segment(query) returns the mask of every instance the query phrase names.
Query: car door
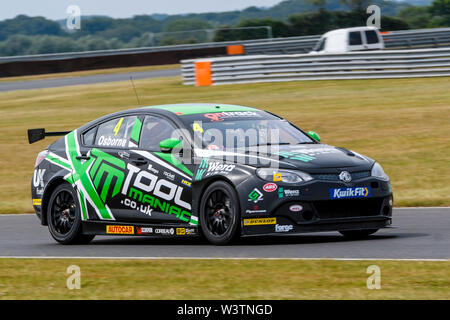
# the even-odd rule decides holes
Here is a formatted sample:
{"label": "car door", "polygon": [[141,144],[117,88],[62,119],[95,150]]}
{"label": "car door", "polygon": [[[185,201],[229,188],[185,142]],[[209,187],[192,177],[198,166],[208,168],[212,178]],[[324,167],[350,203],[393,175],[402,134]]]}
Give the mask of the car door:
{"label": "car door", "polygon": [[171,120],[158,115],[148,115],[143,119],[138,146],[129,148],[129,161],[127,167],[128,175],[123,188],[125,193],[124,205],[135,211],[134,213],[128,212],[126,215],[127,219],[144,219],[153,223],[185,224],[191,222],[192,203],[192,171],[183,163],[178,155],[170,152],[163,152],[159,146],[160,142],[170,138],[183,139],[179,132],[178,128]]}
{"label": "car door", "polygon": [[383,47],[382,41],[379,36],[377,32],[374,30],[367,30],[363,32],[364,34],[365,41],[367,50],[371,50],[382,49]]}
{"label": "car door", "polygon": [[350,31],[348,34],[348,47],[350,51],[360,51],[365,50],[365,46],[363,42],[363,38],[361,32],[359,31]]}
{"label": "car door", "polygon": [[72,159],[75,172],[74,179],[77,183],[77,189],[84,204],[83,217],[90,220],[120,220],[123,201],[123,186],[128,175],[127,164],[129,160],[127,156],[129,147],[137,146],[136,138],[139,134],[141,122],[138,115],[111,117],[81,133],[79,144],[74,142],[76,155]]}

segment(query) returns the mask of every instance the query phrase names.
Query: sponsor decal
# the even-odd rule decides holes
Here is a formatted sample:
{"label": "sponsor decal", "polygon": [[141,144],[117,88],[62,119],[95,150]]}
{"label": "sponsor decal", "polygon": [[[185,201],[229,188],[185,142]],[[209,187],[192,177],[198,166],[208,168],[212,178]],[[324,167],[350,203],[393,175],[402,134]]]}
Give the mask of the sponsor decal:
{"label": "sponsor decal", "polygon": [[273,176],[273,180],[274,182],[278,182],[282,180],[282,174],[280,173],[274,173]]}
{"label": "sponsor decal", "polygon": [[134,228],[133,226],[129,226],[111,225],[107,225],[106,228],[106,233],[109,234],[130,234],[130,235],[134,234]]}
{"label": "sponsor decal", "polygon": [[151,227],[137,227],[136,230],[137,234],[152,234],[153,232],[153,228]]}
{"label": "sponsor decal", "polygon": [[166,178],[172,181],[174,181],[175,177],[176,176],[172,173],[165,171],[164,170],[163,174]]}
{"label": "sponsor decal", "polygon": [[186,229],[184,228],[177,228],[176,231],[176,235],[186,235]]}
{"label": "sponsor decal", "polygon": [[244,226],[261,225],[269,225],[276,224],[276,218],[258,218],[256,219],[244,219]]}
{"label": "sponsor decal", "polygon": [[303,153],[287,151],[282,151],[277,153],[275,153],[284,158],[286,158],[292,160],[296,160],[304,162],[309,162],[316,159],[315,157]]}
{"label": "sponsor decal", "polygon": [[228,112],[212,113],[204,114],[205,117],[211,120],[211,122],[219,122],[223,121],[227,118],[244,117],[261,117],[258,113],[249,111],[244,111],[246,112]]}
{"label": "sponsor decal", "polygon": [[267,183],[263,186],[263,190],[266,192],[275,192],[273,191],[277,190],[278,186],[274,183]]}
{"label": "sponsor decal", "polygon": [[32,201],[34,206],[41,206],[42,202],[42,199],[33,199]]}
{"label": "sponsor decal", "polygon": [[154,174],[159,174],[159,170],[158,170],[154,168],[153,168],[152,164],[149,164],[148,167],[148,171],[152,172]]}
{"label": "sponsor decal", "polygon": [[336,199],[355,198],[365,198],[370,197],[372,196],[372,192],[370,187],[349,187],[347,188],[335,188],[329,189],[330,199]]}
{"label": "sponsor decal", "polygon": [[153,230],[155,234],[166,235],[174,235],[175,232],[173,228],[157,228]]}
{"label": "sponsor decal", "polygon": [[303,210],[303,207],[301,205],[295,204],[296,205],[291,205],[289,208],[290,211],[293,212],[299,212]]}
{"label": "sponsor decal", "polygon": [[33,181],[33,185],[35,188],[40,187],[44,187],[44,177],[46,170],[47,169],[36,169],[35,171],[34,169]]}
{"label": "sponsor decal", "polygon": [[295,190],[289,189],[279,188],[278,192],[278,196],[279,198],[288,197],[296,197],[300,196],[300,190]]}
{"label": "sponsor decal", "polygon": [[130,158],[130,154],[128,152],[124,151],[119,151],[118,154],[121,158],[129,159]]}
{"label": "sponsor decal", "polygon": [[191,188],[192,184],[193,183],[184,179],[182,179],[181,182],[183,184],[190,188]]}
{"label": "sponsor decal", "polygon": [[294,229],[293,225],[282,225],[276,224],[275,227],[275,232],[288,232]]}
{"label": "sponsor decal", "polygon": [[200,180],[204,177],[213,176],[211,175],[220,174],[227,174],[231,172],[237,167],[233,164],[226,164],[218,161],[210,162],[210,160],[206,158],[203,158],[198,168],[195,180]]}
{"label": "sponsor decal", "polygon": [[191,228],[187,228],[185,229],[186,235],[195,235],[196,233],[195,229]]}
{"label": "sponsor decal", "polygon": [[249,214],[264,214],[268,211],[266,210],[258,209],[260,210],[246,210],[246,213]]}
{"label": "sponsor decal", "polygon": [[248,196],[248,201],[252,201],[252,202],[256,203],[263,200],[263,196],[262,192],[257,189],[258,188],[254,188]]}
{"label": "sponsor decal", "polygon": [[36,188],[36,195],[41,195],[42,196],[44,192],[44,188]]}
{"label": "sponsor decal", "polygon": [[[191,211],[191,205],[181,199],[184,191],[184,187],[178,186],[174,183],[159,177],[147,171],[143,171],[137,167],[130,164],[128,164],[127,169],[129,170],[122,189],[122,194],[131,199],[131,201],[137,201],[144,205],[146,204],[158,211],[176,215],[177,218],[185,222],[190,222],[191,214],[187,210]],[[135,178],[131,188],[130,186],[133,176]],[[172,200],[176,204],[174,205],[170,204]],[[133,209],[133,204],[130,205]]]}

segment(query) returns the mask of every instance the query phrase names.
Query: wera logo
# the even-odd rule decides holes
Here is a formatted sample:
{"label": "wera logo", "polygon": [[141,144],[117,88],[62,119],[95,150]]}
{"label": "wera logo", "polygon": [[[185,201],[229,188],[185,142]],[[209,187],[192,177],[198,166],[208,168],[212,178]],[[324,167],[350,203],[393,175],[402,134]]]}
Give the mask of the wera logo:
{"label": "wera logo", "polygon": [[[105,202],[111,187],[113,188],[112,192],[111,197],[113,197],[121,191],[122,187],[125,177],[125,173],[121,169],[126,170],[125,162],[106,153],[98,149],[94,148],[91,153],[91,156],[95,157],[96,159],[91,168],[89,174],[93,182],[95,187],[98,191],[101,199]],[[100,191],[100,183],[103,179],[104,182],[102,186]],[[105,176],[105,179],[102,178]]]}
{"label": "wera logo", "polygon": [[201,180],[203,176],[207,170],[209,165],[209,158],[203,158],[198,168],[195,179],[196,181]]}

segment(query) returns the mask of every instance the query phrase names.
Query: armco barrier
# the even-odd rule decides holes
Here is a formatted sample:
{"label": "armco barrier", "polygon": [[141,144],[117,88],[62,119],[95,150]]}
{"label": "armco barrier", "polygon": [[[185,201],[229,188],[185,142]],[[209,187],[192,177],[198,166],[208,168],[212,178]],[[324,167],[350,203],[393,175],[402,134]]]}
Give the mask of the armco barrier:
{"label": "armco barrier", "polygon": [[[450,48],[442,48],[438,49],[400,50],[356,52],[338,54],[257,55],[249,56],[228,57],[182,61],[183,84],[188,85],[213,85],[264,82],[272,82],[302,80],[360,79],[450,76]],[[208,81],[196,78],[197,74],[210,75]],[[199,68],[203,68],[200,74]]]}

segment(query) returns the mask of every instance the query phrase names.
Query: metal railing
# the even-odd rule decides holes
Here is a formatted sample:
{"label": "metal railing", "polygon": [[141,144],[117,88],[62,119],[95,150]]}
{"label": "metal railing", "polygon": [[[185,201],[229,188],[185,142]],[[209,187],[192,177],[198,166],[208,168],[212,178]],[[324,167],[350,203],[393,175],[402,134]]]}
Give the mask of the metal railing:
{"label": "metal railing", "polygon": [[[393,31],[383,35],[386,49],[406,49],[423,48],[446,47],[450,47],[450,28],[441,28],[437,29],[423,29],[413,30]],[[252,43],[244,44],[245,48],[246,54],[282,54],[305,53],[312,51],[321,36],[308,36],[306,37],[282,38],[278,38],[276,42],[261,41],[258,43]]]}
{"label": "metal railing", "polygon": [[393,50],[358,52],[353,52],[342,54],[310,54],[276,55],[256,55],[190,60],[182,61],[183,84],[190,85],[197,83],[195,68],[195,61],[211,61],[211,80],[214,85],[265,82],[273,82],[303,80],[363,79],[450,76],[450,48],[438,48],[435,49]]}

